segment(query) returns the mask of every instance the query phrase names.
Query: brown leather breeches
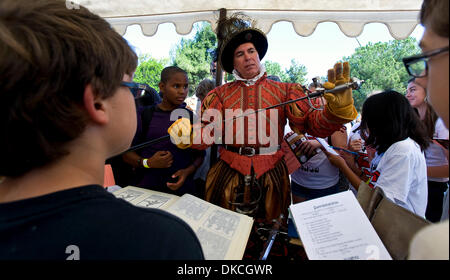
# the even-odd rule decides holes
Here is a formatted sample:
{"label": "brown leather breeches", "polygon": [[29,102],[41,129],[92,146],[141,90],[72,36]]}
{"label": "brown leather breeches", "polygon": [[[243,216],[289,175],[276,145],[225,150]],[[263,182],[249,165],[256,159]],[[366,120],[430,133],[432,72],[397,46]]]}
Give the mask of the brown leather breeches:
{"label": "brown leather breeches", "polygon": [[282,214],[287,217],[288,208],[290,200],[290,190],[289,175],[284,160],[279,161],[274,168],[265,173],[257,179],[253,176],[245,176],[233,169],[224,161],[220,160],[209,170],[206,182],[206,200],[221,207],[246,214],[255,218],[265,218],[268,222],[278,218]]}

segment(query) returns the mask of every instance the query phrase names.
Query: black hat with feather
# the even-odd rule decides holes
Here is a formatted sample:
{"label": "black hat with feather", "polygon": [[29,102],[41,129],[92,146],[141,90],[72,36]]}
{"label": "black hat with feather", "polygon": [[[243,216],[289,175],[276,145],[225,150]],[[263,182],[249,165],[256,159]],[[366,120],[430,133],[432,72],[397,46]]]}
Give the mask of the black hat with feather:
{"label": "black hat with feather", "polygon": [[223,42],[220,48],[219,58],[219,62],[222,68],[227,72],[231,74],[234,68],[233,62],[234,60],[234,50],[242,44],[250,42],[254,45],[258,53],[260,61],[265,56],[268,46],[268,42],[265,34],[260,30],[254,27],[256,22],[249,17],[241,13],[236,13],[228,18],[218,21],[216,33],[219,40]]}

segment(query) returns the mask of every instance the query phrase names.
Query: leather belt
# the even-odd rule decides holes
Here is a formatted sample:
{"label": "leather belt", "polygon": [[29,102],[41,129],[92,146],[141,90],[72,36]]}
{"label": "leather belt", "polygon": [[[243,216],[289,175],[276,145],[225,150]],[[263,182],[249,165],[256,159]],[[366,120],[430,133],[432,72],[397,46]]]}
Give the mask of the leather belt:
{"label": "leather belt", "polygon": [[238,153],[239,155],[243,155],[251,157],[251,156],[264,154],[268,154],[280,150],[281,146],[279,145],[271,147],[247,147],[243,146],[239,147],[224,145],[225,149],[232,152]]}

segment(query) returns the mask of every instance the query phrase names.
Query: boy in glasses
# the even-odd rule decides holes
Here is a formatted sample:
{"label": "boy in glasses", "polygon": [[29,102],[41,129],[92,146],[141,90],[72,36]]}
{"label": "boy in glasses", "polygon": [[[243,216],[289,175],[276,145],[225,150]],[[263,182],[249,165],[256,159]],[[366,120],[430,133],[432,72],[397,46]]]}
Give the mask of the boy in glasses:
{"label": "boy in glasses", "polygon": [[124,39],[103,19],[80,6],[75,9],[68,9],[64,0],[1,0],[0,5],[0,128],[3,133],[0,140],[0,259],[44,259],[48,260],[127,259],[203,259],[203,253],[198,240],[190,227],[179,219],[165,212],[135,207],[102,189],[105,160],[128,149],[136,130],[136,114],[134,98],[129,88],[121,83],[130,83],[137,64],[137,58]]}
{"label": "boy in glasses", "polygon": [[[420,45],[423,53],[422,58],[425,62],[425,69],[420,69],[414,73],[409,72],[414,76],[419,77],[426,77],[428,80],[427,92],[431,103],[436,112],[443,120],[447,128],[449,127],[449,20],[449,1],[437,0],[425,0],[422,5],[420,16],[420,21],[425,29]],[[443,222],[429,226],[420,231],[411,242],[410,251],[410,259],[449,259],[449,223],[447,218]],[[414,60],[414,57],[405,59],[407,62]]]}

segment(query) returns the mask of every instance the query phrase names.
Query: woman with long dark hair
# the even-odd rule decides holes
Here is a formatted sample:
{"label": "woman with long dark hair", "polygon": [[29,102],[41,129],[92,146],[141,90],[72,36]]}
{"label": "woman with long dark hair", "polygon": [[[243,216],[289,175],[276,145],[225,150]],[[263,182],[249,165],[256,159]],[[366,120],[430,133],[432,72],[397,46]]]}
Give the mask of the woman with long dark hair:
{"label": "woman with long dark hair", "polygon": [[[424,218],[427,202],[427,179],[425,158],[423,152],[429,144],[424,127],[417,114],[403,95],[394,91],[387,91],[370,96],[363,105],[361,125],[360,126],[361,134],[366,144],[376,148],[376,153],[371,163],[371,174],[368,184],[372,187],[380,187],[388,198],[397,204]],[[355,188],[359,187],[361,180],[347,165],[342,157],[328,154],[330,161],[340,168]]]}

